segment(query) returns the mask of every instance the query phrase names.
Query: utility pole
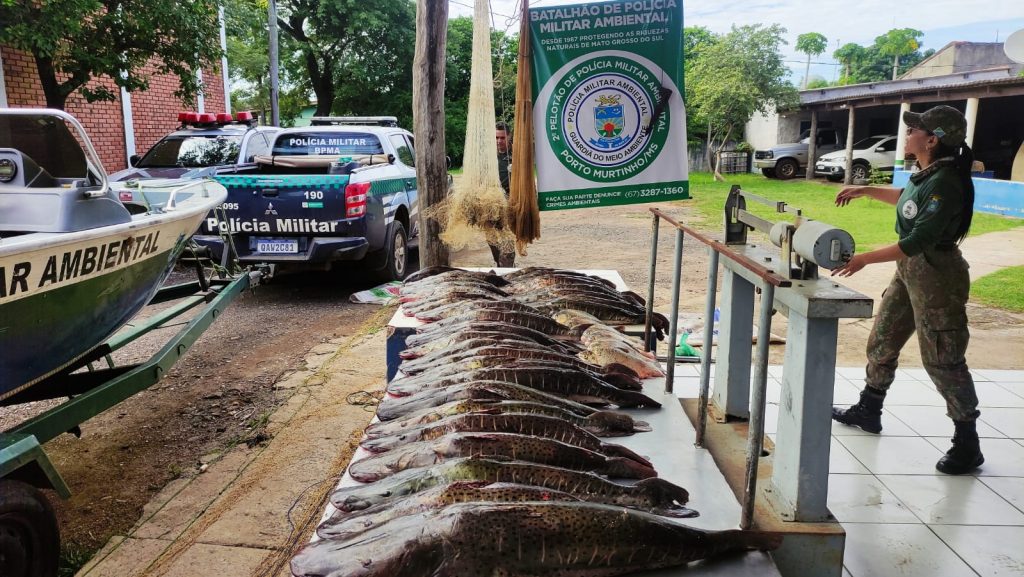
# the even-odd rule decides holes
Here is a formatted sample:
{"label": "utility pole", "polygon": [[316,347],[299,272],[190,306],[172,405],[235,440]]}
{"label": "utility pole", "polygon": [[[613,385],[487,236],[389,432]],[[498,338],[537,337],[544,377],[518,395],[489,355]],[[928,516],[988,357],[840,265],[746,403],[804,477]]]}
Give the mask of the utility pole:
{"label": "utility pole", "polygon": [[413,68],[413,101],[415,146],[421,239],[420,244],[420,268],[449,264],[449,254],[447,248],[440,239],[441,228],[437,218],[428,218],[429,209],[446,200],[448,191],[447,160],[445,154],[445,103],[444,99],[446,42],[447,38],[448,0],[417,0],[415,53]]}
{"label": "utility pole", "polygon": [[271,126],[280,126],[279,105],[279,80],[278,57],[278,32],[277,19],[276,0],[268,0],[269,54],[270,80],[270,92],[269,96],[271,111]]}

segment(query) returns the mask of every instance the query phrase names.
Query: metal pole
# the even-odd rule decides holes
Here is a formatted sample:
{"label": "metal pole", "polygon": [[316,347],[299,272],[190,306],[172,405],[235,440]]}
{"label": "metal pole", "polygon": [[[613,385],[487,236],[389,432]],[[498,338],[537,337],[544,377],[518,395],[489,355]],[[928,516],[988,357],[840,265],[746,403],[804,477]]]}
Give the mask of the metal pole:
{"label": "metal pole", "polygon": [[762,452],[764,432],[764,418],[766,398],[768,360],[770,337],[770,326],[773,308],[775,286],[765,283],[762,289],[760,320],[754,370],[754,379],[751,402],[751,413],[748,432],[746,482],[740,524],[740,529],[748,529],[752,528],[756,497],[756,488],[758,464]]}
{"label": "metal pole", "polygon": [[699,417],[698,428],[696,432],[696,446],[700,447],[704,446],[704,437],[707,421],[711,356],[714,334],[714,316],[716,301],[717,281],[719,254],[713,247],[708,247],[709,253],[709,260],[703,341],[701,355],[701,369],[699,403]]}
{"label": "metal pole", "polygon": [[269,96],[271,111],[271,126],[280,126],[279,107],[279,79],[278,56],[278,32],[277,19],[276,0],[268,0],[269,52],[270,78],[270,92]]}
{"label": "metal pole", "polygon": [[652,239],[650,260],[649,267],[649,281],[646,308],[644,335],[644,351],[650,351],[656,348],[656,340],[652,336],[653,303],[654,298],[659,231],[659,224],[660,220],[658,214],[652,214]]}
{"label": "metal pole", "polygon": [[677,229],[676,234],[674,263],[673,289],[670,322],[670,332],[668,344],[667,366],[665,388],[665,393],[672,393],[674,386],[674,374],[675,352],[678,324],[679,294],[680,290],[682,257],[684,233],[681,229]]}

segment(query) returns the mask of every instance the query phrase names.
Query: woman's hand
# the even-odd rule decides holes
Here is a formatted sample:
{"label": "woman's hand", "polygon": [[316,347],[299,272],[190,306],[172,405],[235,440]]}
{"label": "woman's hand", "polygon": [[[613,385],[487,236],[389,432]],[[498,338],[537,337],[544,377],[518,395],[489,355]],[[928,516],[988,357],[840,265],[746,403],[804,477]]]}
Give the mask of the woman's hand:
{"label": "woman's hand", "polygon": [[843,188],[837,195],[835,201],[836,206],[841,207],[845,206],[855,199],[868,195],[868,189],[871,187],[859,186],[849,186]]}
{"label": "woman's hand", "polygon": [[835,276],[846,277],[851,276],[872,262],[866,255],[868,253],[855,255],[843,265],[832,270],[831,276]]}

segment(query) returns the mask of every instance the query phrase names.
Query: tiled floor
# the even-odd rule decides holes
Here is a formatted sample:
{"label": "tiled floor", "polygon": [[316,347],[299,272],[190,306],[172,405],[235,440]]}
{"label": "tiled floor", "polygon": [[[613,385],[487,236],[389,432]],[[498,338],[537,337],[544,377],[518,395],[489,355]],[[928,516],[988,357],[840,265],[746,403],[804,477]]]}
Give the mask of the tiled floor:
{"label": "tiled floor", "polygon": [[[982,414],[977,427],[987,463],[972,475],[953,477],[936,472],[933,465],[948,448],[953,426],[945,413],[945,404],[922,369],[900,369],[886,400],[882,435],[872,435],[838,424],[833,425],[830,460],[829,507],[847,531],[844,576],[856,577],[925,576],[931,577],[1024,576],[1024,371],[973,370]],[[838,406],[856,402],[864,374],[864,368],[837,368],[834,400]],[[766,434],[774,438],[782,368],[769,367],[768,403],[766,413]],[[676,366],[676,391],[679,396],[695,396],[699,388],[698,367],[694,365]]]}

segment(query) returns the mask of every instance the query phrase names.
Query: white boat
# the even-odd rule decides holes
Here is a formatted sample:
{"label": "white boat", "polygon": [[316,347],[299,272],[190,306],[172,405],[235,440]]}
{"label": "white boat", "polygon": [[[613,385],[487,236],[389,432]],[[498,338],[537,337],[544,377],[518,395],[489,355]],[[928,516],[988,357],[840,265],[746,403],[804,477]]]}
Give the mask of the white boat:
{"label": "white boat", "polygon": [[190,236],[196,231],[205,216],[226,199],[226,189],[212,180],[184,180],[134,184],[167,200],[158,208],[129,210],[119,199],[119,185],[112,186],[89,139],[80,123],[66,112],[44,109],[0,109],[0,401],[49,377],[76,369],[80,361],[122,327],[149,301],[168,276]]}

